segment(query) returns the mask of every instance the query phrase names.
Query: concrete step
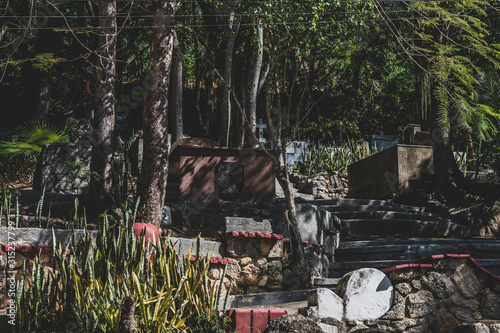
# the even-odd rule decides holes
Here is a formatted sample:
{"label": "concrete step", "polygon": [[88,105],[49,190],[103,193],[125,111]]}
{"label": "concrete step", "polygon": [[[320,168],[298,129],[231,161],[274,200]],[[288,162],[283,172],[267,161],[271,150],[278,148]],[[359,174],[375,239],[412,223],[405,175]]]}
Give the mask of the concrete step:
{"label": "concrete step", "polygon": [[409,208],[413,208],[419,210],[422,208],[418,207],[409,205],[397,204],[386,200],[368,199],[361,199],[346,198],[342,199],[326,199],[312,200],[308,202],[319,206],[326,205],[349,206],[369,205],[390,206],[396,206]]}
{"label": "concrete step", "polygon": [[[343,277],[346,273],[362,268],[371,268],[382,269],[392,267],[397,265],[415,263],[415,260],[370,260],[368,261],[359,261],[339,262],[331,263],[329,266],[329,274],[330,278],[339,278]],[[478,264],[495,275],[500,276],[500,259],[478,259],[474,258]]]}
{"label": "concrete step", "polygon": [[341,242],[339,247],[340,249],[353,248],[363,248],[368,246],[391,245],[416,245],[435,244],[439,244],[457,246],[461,245],[468,246],[474,245],[483,246],[500,246],[500,242],[498,240],[482,239],[477,238],[465,239],[436,238],[435,238],[411,238],[407,239],[388,239],[366,240],[351,241]]}
{"label": "concrete step", "polygon": [[442,220],[443,218],[438,215],[425,212],[406,212],[384,211],[338,211],[334,213],[340,220],[350,219],[408,219],[413,220],[417,219],[432,220]]}
{"label": "concrete step", "polygon": [[452,237],[463,238],[468,237],[470,232],[467,227],[445,220],[434,221],[422,220],[394,219],[351,219],[342,221],[343,230],[340,235],[348,237],[356,236],[361,237],[365,235],[375,236],[374,235],[385,237],[383,236],[401,237]]}
{"label": "concrete step", "polygon": [[412,260],[416,257],[410,252],[414,250],[411,245],[399,244],[401,245],[387,245],[369,246],[361,248],[357,248],[337,249],[335,252],[335,261],[338,262],[363,261],[374,260]]}
{"label": "concrete step", "polygon": [[496,276],[500,276],[500,259],[478,259],[474,258],[479,265],[483,267],[490,272],[496,275]]}
{"label": "concrete step", "polygon": [[417,207],[407,206],[385,205],[348,205],[344,206],[340,205],[317,205],[320,207],[333,213],[346,211],[357,212],[385,211],[414,213],[415,212],[423,212],[423,210]]}
{"label": "concrete step", "polygon": [[340,282],[340,278],[325,278],[315,277],[313,280],[313,286],[316,288],[326,288],[335,289],[339,282]]}
{"label": "concrete step", "polygon": [[429,239],[430,240],[421,240],[415,243],[408,242],[405,244],[398,241],[391,244],[380,244],[377,242],[370,244],[370,242],[362,242],[363,246],[344,247],[347,245],[341,243],[342,247],[335,251],[335,260],[338,262],[344,262],[362,260],[361,261],[387,259],[405,259],[414,260],[436,254],[445,254],[449,253],[468,254],[475,258],[488,259],[495,259],[500,258],[500,242],[491,241],[483,242],[479,241],[473,242],[463,242],[466,240],[456,240],[454,239],[450,242],[446,242]]}
{"label": "concrete step", "polygon": [[368,261],[360,261],[338,262],[334,262],[329,265],[329,278],[339,278],[343,277],[346,273],[362,268],[371,268],[382,269],[391,267],[397,265],[409,263],[414,263],[414,260],[372,260]]}

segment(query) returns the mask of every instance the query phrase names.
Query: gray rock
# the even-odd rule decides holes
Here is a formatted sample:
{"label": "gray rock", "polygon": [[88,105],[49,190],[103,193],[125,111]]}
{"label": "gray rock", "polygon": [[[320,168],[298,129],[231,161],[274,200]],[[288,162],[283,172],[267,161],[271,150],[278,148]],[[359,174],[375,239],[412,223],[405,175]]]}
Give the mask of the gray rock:
{"label": "gray rock", "polygon": [[473,331],[473,332],[478,333],[490,333],[490,331],[488,327],[485,324],[481,323],[476,323],[472,325]]}
{"label": "gray rock", "polygon": [[404,302],[400,302],[395,304],[394,304],[390,310],[385,314],[381,317],[381,319],[394,320],[400,320],[405,318],[405,304]]}
{"label": "gray rock", "polygon": [[428,314],[432,313],[434,305],[434,296],[430,291],[424,290],[419,291],[419,292],[411,294],[407,297],[408,299],[408,313],[409,317],[413,318],[422,317]]}
{"label": "gray rock", "polygon": [[433,319],[433,321],[429,324],[432,326],[436,326],[434,327],[438,328],[438,332],[451,332],[454,328],[460,324],[458,320],[451,314],[445,310],[443,309],[438,309],[438,310],[434,312]]}
{"label": "gray rock", "polygon": [[394,286],[394,290],[395,289],[401,293],[401,295],[405,296],[411,293],[412,289],[411,285],[409,283],[405,282],[404,283],[400,283]]}
{"label": "gray rock", "polygon": [[462,322],[469,322],[474,321],[474,316],[473,318],[472,313],[470,310],[461,308],[463,309],[454,309],[452,310],[455,317]]}
{"label": "gray rock", "polygon": [[474,298],[463,298],[460,293],[456,293],[451,296],[451,301],[452,299],[453,303],[460,307],[464,307],[469,309],[473,311],[477,311],[479,310],[479,306],[480,304],[478,300]]}
{"label": "gray rock", "polygon": [[489,327],[491,333],[500,333],[500,323],[496,324],[490,324]]}
{"label": "gray rock", "polygon": [[424,288],[428,289],[434,293],[437,297],[441,299],[449,297],[455,291],[455,287],[451,279],[444,274],[436,272],[430,272],[428,276],[424,276],[421,281]]}
{"label": "gray rock", "polygon": [[369,327],[363,324],[358,324],[350,329],[349,328],[349,333],[357,333],[364,332],[368,331]]}
{"label": "gray rock", "polygon": [[488,293],[484,299],[483,308],[483,312],[482,310],[483,317],[490,319],[496,319],[496,320],[500,319],[500,295],[491,292],[489,293]]}
{"label": "gray rock", "polygon": [[490,333],[490,332],[489,328],[485,325],[481,323],[477,323],[473,324],[463,324],[456,327],[453,331],[453,333]]}
{"label": "gray rock", "polygon": [[428,325],[426,324],[421,324],[410,328],[407,330],[405,331],[408,333],[424,333],[428,332],[427,329],[428,329]]}
{"label": "gray rock", "polygon": [[322,318],[321,320],[320,318],[320,322],[328,325],[337,327],[338,333],[347,333],[347,326],[343,321],[339,321],[333,318]]}
{"label": "gray rock", "polygon": [[268,327],[265,332],[270,333],[323,333],[323,331],[319,325],[313,320],[309,318],[303,316],[299,314],[292,314],[283,316],[269,323]]}
{"label": "gray rock", "polygon": [[473,268],[467,264],[463,264],[457,268],[451,277],[459,289],[465,297],[470,298],[475,296],[479,293],[482,288],[481,284],[476,275]]}

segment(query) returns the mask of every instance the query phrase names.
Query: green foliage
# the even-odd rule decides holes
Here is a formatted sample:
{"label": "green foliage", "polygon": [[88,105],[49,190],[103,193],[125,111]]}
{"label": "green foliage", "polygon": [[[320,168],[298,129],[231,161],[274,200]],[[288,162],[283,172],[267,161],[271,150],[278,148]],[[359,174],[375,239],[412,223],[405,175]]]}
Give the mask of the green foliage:
{"label": "green foliage", "polygon": [[490,140],[492,131],[496,131],[493,119],[500,117],[499,111],[479,102],[479,78],[483,72],[482,66],[488,65],[500,69],[500,46],[488,41],[490,33],[484,19],[487,15],[484,9],[484,2],[477,0],[461,0],[449,2],[417,1],[411,3],[411,8],[422,12],[422,16],[415,25],[414,36],[418,43],[414,43],[412,52],[424,57],[424,68],[434,82],[434,94],[439,103],[436,121],[438,126],[449,131],[453,127],[470,133],[480,140]]}
{"label": "green foliage", "polygon": [[304,159],[299,168],[299,172],[308,176],[313,176],[321,172],[329,172],[327,173],[338,172],[343,173],[347,171],[348,165],[365,158],[371,154],[363,145],[353,140],[348,140],[343,147],[328,147],[318,142],[317,143],[311,142],[309,144],[309,151],[304,155]]}
{"label": "green foliage", "polygon": [[343,137],[359,137],[360,135],[359,129],[357,121],[337,120],[330,119],[319,116],[317,121],[311,121],[304,127],[301,130],[306,137],[313,141],[330,140],[339,139],[338,136],[339,131],[342,131]]}
{"label": "green foliage", "polygon": [[226,314],[222,315],[214,314],[210,316],[203,314],[195,317],[191,320],[187,324],[190,329],[192,333],[226,333],[230,323],[230,319]]}
{"label": "green foliage", "polygon": [[42,332],[47,329],[54,330],[71,327],[86,332],[119,332],[124,299],[131,295],[136,298],[135,318],[139,332],[174,332],[186,329],[186,321],[196,317],[202,318],[193,322],[207,327],[220,327],[210,321],[217,316],[217,306],[219,301],[221,284],[209,285],[207,274],[211,259],[200,257],[198,252],[194,261],[179,255],[169,240],[165,247],[152,245],[144,246],[144,235],[137,239],[133,235],[132,224],[127,221],[124,226],[110,230],[106,216],[103,225],[99,231],[95,244],[88,233],[76,243],[74,238],[66,248],[53,244],[53,262],[55,270],[44,268],[37,256],[34,262],[30,280],[26,270],[18,284],[16,299],[17,308],[16,327],[18,332]]}
{"label": "green foliage", "polygon": [[27,62],[31,62],[33,67],[33,68],[37,69],[41,71],[49,71],[55,65],[62,62],[66,61],[68,59],[58,57],[51,53],[43,53],[35,55],[33,58],[29,58],[20,60],[13,60],[8,63],[15,65],[21,65]]}
{"label": "green foliage", "polygon": [[0,141],[0,155],[10,157],[21,156],[36,159],[42,150],[43,145],[53,143],[65,142],[68,137],[68,127],[62,131],[53,125],[35,120],[24,122],[13,130],[15,134],[20,136],[20,140],[15,142],[5,141]]}

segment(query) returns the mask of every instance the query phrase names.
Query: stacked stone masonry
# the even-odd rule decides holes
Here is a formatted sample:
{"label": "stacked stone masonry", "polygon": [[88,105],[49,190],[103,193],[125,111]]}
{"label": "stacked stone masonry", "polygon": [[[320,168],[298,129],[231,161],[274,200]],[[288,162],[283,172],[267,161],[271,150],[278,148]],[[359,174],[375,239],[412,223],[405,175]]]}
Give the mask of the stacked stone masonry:
{"label": "stacked stone masonry", "polygon": [[378,319],[347,321],[338,326],[340,332],[406,332],[410,333],[427,332],[480,332],[489,333],[500,332],[500,282],[499,278],[484,271],[479,267],[475,265],[473,259],[467,256],[433,256],[428,264],[407,265],[403,268],[384,270],[394,286],[393,304],[388,312]]}

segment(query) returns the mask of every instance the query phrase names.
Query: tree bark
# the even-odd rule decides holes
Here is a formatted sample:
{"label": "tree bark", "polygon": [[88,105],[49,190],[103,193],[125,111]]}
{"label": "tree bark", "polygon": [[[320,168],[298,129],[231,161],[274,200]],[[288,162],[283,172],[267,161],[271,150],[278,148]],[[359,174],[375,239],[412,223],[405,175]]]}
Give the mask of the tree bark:
{"label": "tree bark", "polygon": [[142,172],[139,179],[138,190],[141,197],[141,202],[145,212],[146,222],[150,222],[160,227],[162,210],[165,197],[168,154],[168,136],[167,132],[168,124],[168,95],[170,68],[172,61],[174,38],[174,2],[160,2],[155,11],[153,22],[153,38],[148,68],[148,74],[146,91],[144,103],[143,124],[144,152]]}
{"label": "tree bark", "polygon": [[257,28],[257,44],[255,49],[250,73],[249,82],[247,89],[247,104],[245,107],[249,115],[250,126],[252,131],[255,133],[256,129],[257,119],[257,100],[259,84],[259,80],[261,76],[262,65],[263,59],[263,30],[262,26],[258,25]]}
{"label": "tree bark", "polygon": [[174,40],[172,66],[172,77],[171,88],[173,93],[171,95],[172,133],[172,143],[183,138],[183,72],[182,55],[179,43],[176,35],[174,32]]}
{"label": "tree bark", "polygon": [[221,106],[221,123],[219,137],[219,144],[225,147],[229,147],[229,138],[231,115],[231,95],[233,59],[234,47],[239,28],[239,22],[235,27],[234,22],[234,12],[231,12],[229,22],[229,27],[230,35],[226,45],[225,60],[223,76],[223,82]]}
{"label": "tree bark", "polygon": [[93,123],[93,133],[92,138],[93,146],[91,164],[92,173],[99,176],[92,176],[90,182],[88,199],[89,198],[88,208],[94,212],[101,212],[109,207],[112,202],[111,197],[111,193],[113,182],[113,167],[115,112],[115,89],[116,55],[117,30],[116,19],[116,0],[104,0],[99,2],[99,23],[100,29],[97,52],[98,60],[97,65],[99,69],[96,79],[97,83],[95,101],[95,111]]}
{"label": "tree bark", "polygon": [[48,121],[50,102],[51,80],[51,69],[46,72],[41,73],[39,83],[39,88],[37,114],[37,119],[44,121]]}

